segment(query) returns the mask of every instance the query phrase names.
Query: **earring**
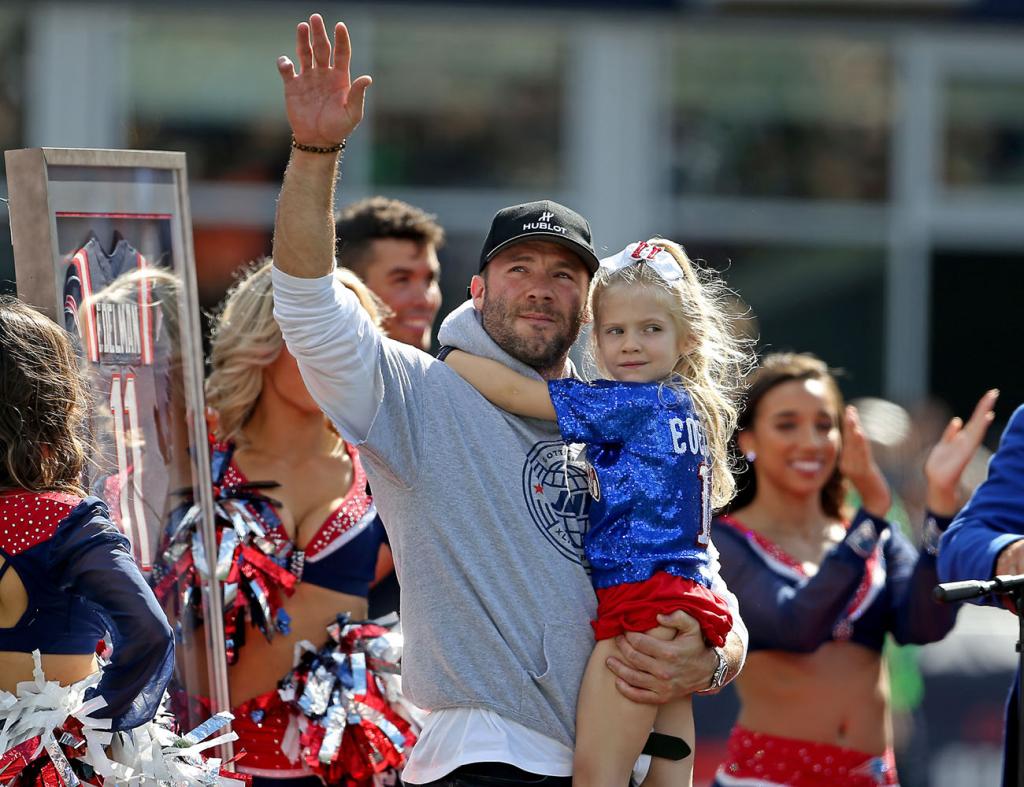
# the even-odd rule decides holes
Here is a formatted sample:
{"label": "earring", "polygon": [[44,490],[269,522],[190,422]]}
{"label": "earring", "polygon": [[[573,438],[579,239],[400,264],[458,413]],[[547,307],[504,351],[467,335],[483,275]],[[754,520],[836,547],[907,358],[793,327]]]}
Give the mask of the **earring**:
{"label": "earring", "polygon": [[748,463],[753,463],[756,458],[756,453],[753,451],[747,451],[744,456]]}

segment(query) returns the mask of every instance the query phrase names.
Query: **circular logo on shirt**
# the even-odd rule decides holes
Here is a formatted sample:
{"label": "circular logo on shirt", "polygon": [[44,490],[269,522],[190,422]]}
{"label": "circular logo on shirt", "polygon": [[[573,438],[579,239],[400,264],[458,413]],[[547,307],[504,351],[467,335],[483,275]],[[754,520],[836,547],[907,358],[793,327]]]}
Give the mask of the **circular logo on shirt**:
{"label": "circular logo on shirt", "polygon": [[565,558],[583,565],[583,536],[587,529],[590,498],[586,473],[581,467],[567,463],[567,448],[561,441],[544,441],[536,444],[527,455],[523,472],[523,489],[528,509],[534,522],[547,539]]}

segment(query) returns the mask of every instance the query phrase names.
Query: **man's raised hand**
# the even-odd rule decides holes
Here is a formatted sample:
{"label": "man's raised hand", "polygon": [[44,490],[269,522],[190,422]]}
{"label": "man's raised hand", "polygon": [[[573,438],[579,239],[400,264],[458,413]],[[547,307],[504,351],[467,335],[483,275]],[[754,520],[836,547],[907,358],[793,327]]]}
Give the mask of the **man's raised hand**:
{"label": "man's raised hand", "polygon": [[282,55],[276,62],[284,84],[286,111],[294,138],[300,144],[319,147],[333,146],[346,139],[363,118],[365,94],[372,80],[368,75],[359,76],[353,83],[350,76],[351,43],[346,26],[340,22],[335,25],[333,52],[323,18],[317,13],[297,26],[296,56],[299,64],[298,71],[290,59]]}

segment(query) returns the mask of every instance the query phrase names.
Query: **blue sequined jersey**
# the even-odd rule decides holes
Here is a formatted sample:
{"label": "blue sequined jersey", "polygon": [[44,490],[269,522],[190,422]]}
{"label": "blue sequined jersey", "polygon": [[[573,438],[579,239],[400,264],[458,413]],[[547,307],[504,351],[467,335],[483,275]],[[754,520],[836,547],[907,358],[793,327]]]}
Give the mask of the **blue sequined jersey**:
{"label": "blue sequined jersey", "polygon": [[562,438],[568,443],[586,443],[592,498],[589,529],[584,540],[584,551],[592,570],[591,578],[595,589],[645,580],[660,570],[711,587],[708,550],[710,528],[710,468],[705,431],[686,391],[656,383],[637,383],[600,380],[590,384],[575,379],[560,379],[548,383]]}

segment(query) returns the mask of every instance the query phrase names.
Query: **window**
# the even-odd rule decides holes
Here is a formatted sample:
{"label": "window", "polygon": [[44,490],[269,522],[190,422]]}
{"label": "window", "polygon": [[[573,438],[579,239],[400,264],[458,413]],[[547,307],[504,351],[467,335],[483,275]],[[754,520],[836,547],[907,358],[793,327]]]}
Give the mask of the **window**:
{"label": "window", "polygon": [[278,182],[288,158],[290,134],[283,108],[282,88],[275,69],[276,57],[285,53],[294,59],[294,15],[273,15],[248,12],[243,15],[205,14],[193,8],[186,16],[176,11],[139,13],[133,20],[133,29],[128,42],[128,146],[143,149],[178,150],[187,152],[190,180]]}
{"label": "window", "polygon": [[371,179],[376,188],[407,185],[437,187],[529,188],[535,190],[556,187],[561,181],[562,110],[566,46],[562,34],[541,26],[448,21],[443,24],[385,18],[376,22],[373,52],[375,82],[368,99],[373,118],[374,147]]}
{"label": "window", "polygon": [[720,272],[730,287],[743,299],[734,306],[740,315],[749,307],[749,317],[738,322],[739,326],[758,339],[758,352],[805,351],[818,355],[830,366],[843,369],[842,388],[847,396],[877,395],[883,388],[885,257],[883,249],[791,246],[716,246],[696,243],[685,246],[692,259],[701,259]]}
{"label": "window", "polygon": [[945,124],[943,164],[943,180],[948,187],[982,187],[1021,190],[1024,186],[1024,77],[1014,81],[998,81],[989,79],[956,77],[945,85]]}
{"label": "window", "polygon": [[693,28],[676,36],[668,77],[671,93],[669,112],[673,147],[671,161],[674,193],[771,198],[881,200],[887,197],[888,151],[891,116],[891,63],[883,44],[834,35],[796,35],[779,32],[733,33]]}
{"label": "window", "polygon": [[[1024,289],[1024,254],[971,250],[937,250],[932,261],[930,360],[930,390],[953,406],[956,412],[966,418],[972,411],[979,396],[987,389],[997,387],[1002,391],[999,416],[1004,419],[1024,398],[1024,373],[1013,352],[1014,337],[1020,333],[1019,295]],[[989,432],[990,443],[997,436]]]}

